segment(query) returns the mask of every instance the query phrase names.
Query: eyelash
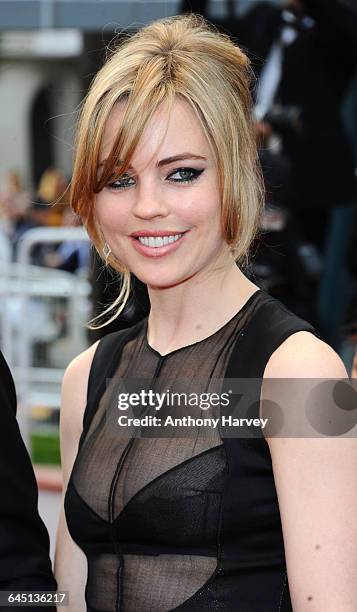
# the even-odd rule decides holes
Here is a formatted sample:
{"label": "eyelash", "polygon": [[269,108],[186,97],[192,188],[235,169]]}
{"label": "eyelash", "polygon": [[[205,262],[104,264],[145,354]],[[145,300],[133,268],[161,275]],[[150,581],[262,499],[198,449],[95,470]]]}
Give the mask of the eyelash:
{"label": "eyelash", "polygon": [[[178,168],[168,175],[167,180],[170,182],[178,184],[185,184],[190,183],[198,179],[201,174],[203,173],[204,169],[200,170],[188,167],[181,167]],[[188,171],[193,175],[188,179],[181,179],[183,180],[168,178],[174,174],[185,171],[184,172]],[[130,187],[133,185],[127,185],[121,186],[117,185],[120,179],[120,178],[113,182],[108,184],[108,187],[115,190],[122,190]],[[122,179],[124,177],[128,179],[133,178],[128,175],[123,175]]]}

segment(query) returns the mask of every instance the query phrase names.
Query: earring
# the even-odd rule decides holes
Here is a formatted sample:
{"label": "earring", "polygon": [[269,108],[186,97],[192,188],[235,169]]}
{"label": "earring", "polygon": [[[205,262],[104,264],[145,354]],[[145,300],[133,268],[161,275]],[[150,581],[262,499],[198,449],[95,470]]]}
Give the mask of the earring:
{"label": "earring", "polygon": [[108,259],[111,253],[111,249],[107,243],[106,242],[102,250],[102,251],[105,261],[106,265],[108,263]]}

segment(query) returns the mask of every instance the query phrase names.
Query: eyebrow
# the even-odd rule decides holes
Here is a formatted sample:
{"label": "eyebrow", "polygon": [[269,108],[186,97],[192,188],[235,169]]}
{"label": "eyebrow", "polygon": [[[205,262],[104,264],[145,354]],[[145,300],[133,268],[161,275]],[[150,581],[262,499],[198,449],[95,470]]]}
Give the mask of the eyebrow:
{"label": "eyebrow", "polygon": [[[198,155],[187,152],[184,153],[176,155],[160,160],[157,165],[158,167],[162,167],[170,164],[177,161],[181,161],[189,159],[195,159],[207,161],[207,158],[203,156]],[[106,161],[106,159],[105,159],[98,164],[99,167],[104,165]],[[132,170],[132,166],[129,166],[128,169]],[[120,159],[119,162],[120,164]]]}

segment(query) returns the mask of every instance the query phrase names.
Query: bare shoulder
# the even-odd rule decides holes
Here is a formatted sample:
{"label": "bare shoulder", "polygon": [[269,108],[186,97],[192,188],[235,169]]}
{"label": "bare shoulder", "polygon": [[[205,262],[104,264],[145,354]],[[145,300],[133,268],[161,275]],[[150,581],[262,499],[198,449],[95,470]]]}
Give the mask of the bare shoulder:
{"label": "bare shoulder", "polygon": [[[357,485],[355,476],[357,468],[357,447],[355,437],[298,435],[285,437],[273,436],[266,439],[270,451],[282,525],[291,599],[294,611],[306,611],[309,600],[313,610],[336,611],[350,611],[354,610],[357,578],[357,528],[355,518],[357,499]],[[304,393],[311,381],[300,389],[301,395],[294,392],[299,382],[292,380],[291,385],[277,384],[269,385],[267,378],[306,378],[347,379],[348,375],[341,359],[330,346],[309,332],[301,331],[290,335],[272,354],[265,370],[261,397],[263,401],[272,387],[276,393],[275,402],[296,417],[296,423],[300,425],[304,411]],[[322,412],[326,409],[327,403],[322,402]]]}
{"label": "bare shoulder", "polygon": [[300,331],[292,334],[275,350],[269,359],[264,372],[264,378],[348,378],[348,374],[343,362],[339,356],[330,345],[318,338],[313,333],[306,331]]}
{"label": "bare shoulder", "polygon": [[74,358],[67,367],[65,371],[62,383],[61,398],[61,421],[63,425],[71,428],[79,436],[82,430],[82,424],[83,416],[86,404],[88,379],[91,366],[99,341],[97,341],[87,349]]}
{"label": "bare shoulder", "polygon": [[[300,331],[290,335],[271,355],[265,368],[262,387],[261,400],[265,400],[265,390],[267,386],[267,380],[276,378],[287,379],[344,379],[349,377],[342,360],[332,347],[308,331]],[[274,400],[280,405],[284,405],[285,409],[291,411],[300,410],[305,400],[304,395],[304,388],[309,389],[309,385],[291,386],[291,397],[287,397],[289,387],[285,384],[274,387]],[[301,440],[298,442],[292,438],[267,437],[266,439],[273,457],[278,461],[279,457],[283,462],[285,454],[291,446],[304,443]],[[308,445],[311,440],[305,441]]]}

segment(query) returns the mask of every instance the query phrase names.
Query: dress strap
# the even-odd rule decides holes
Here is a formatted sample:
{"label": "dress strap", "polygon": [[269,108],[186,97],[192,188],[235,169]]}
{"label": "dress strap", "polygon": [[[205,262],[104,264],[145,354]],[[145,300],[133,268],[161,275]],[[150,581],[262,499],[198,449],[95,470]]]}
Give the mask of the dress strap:
{"label": "dress strap", "polygon": [[292,334],[299,331],[308,331],[321,339],[320,335],[313,325],[293,313],[279,300],[264,292],[267,299],[260,303],[241,332],[232,353],[225,376],[229,378],[262,378],[268,361],[273,352]]}

